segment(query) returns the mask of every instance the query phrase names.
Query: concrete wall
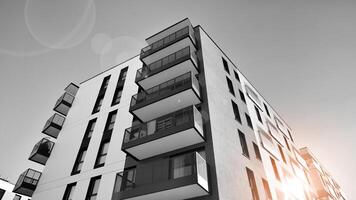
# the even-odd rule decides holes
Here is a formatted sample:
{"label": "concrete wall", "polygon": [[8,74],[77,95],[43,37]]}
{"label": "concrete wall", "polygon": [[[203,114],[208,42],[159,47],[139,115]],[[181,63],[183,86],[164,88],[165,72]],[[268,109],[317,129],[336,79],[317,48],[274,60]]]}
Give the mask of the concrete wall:
{"label": "concrete wall", "polygon": [[[16,193],[14,193],[12,192],[14,187],[14,184],[11,183],[3,180],[1,178],[0,181],[0,189],[5,190],[5,192],[1,199],[2,200],[13,200],[14,196],[15,198]],[[32,198],[29,197],[17,194],[18,195],[21,196],[21,200],[28,200]]]}

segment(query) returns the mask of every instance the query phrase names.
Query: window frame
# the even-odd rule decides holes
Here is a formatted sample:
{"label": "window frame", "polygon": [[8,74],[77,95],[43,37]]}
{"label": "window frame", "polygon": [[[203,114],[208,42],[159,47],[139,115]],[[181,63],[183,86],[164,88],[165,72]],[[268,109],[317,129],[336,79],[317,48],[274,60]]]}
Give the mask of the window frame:
{"label": "window frame", "polygon": [[230,71],[229,66],[227,61],[222,57],[223,66],[225,71],[229,74],[230,74]]}
{"label": "window frame", "polygon": [[[94,177],[91,178],[89,183],[88,188],[86,195],[85,200],[91,200],[91,199],[94,195],[96,200],[98,193],[98,191],[96,191],[96,193],[92,193],[95,191],[93,191],[95,187],[96,182],[98,185],[98,189],[99,191],[101,179],[101,175]],[[98,184],[97,182],[98,180]]]}
{"label": "window frame", "polygon": [[238,129],[239,138],[241,147],[242,149],[242,153],[245,157],[250,158],[250,156],[248,146],[246,139],[246,137],[244,133]]}
{"label": "window frame", "polygon": [[260,160],[261,162],[262,160],[262,158],[260,150],[258,146],[254,141],[253,144],[253,145],[255,153],[256,159]]}
{"label": "window frame", "polygon": [[247,177],[248,179],[250,188],[252,197],[252,200],[260,200],[259,194],[258,192],[258,188],[256,182],[255,175],[254,177],[254,172],[250,169],[247,167],[246,168]]}
{"label": "window frame", "polygon": [[74,193],[77,182],[72,182],[74,183],[67,184],[64,194],[62,198],[62,200],[73,200],[68,198],[71,197],[72,194],[73,196],[73,192]]}
{"label": "window frame", "polygon": [[233,84],[231,80],[229,80],[231,79],[226,76],[227,86],[228,84],[228,89],[231,95],[232,94],[235,98],[235,93]]}
{"label": "window frame", "polygon": [[235,120],[239,122],[241,125],[242,123],[242,121],[238,105],[232,100],[231,100],[233,111]]}

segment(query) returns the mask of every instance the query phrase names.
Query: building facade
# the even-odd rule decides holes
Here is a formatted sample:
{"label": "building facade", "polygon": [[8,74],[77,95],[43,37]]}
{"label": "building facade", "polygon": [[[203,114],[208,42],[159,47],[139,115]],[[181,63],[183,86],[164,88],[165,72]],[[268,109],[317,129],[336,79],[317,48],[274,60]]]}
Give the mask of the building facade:
{"label": "building facade", "polygon": [[0,200],[30,200],[31,198],[26,196],[15,193],[13,191],[15,185],[8,181],[8,180],[0,178]]}
{"label": "building facade", "polygon": [[316,199],[316,193],[310,179],[310,170],[293,139],[291,128],[287,124],[230,60],[220,48],[200,26],[193,27],[187,18],[146,39],[148,46],[143,48],[138,56],[132,58],[83,82],[78,86],[70,84],[56,104],[54,109],[56,113],[48,120],[42,132],[51,137],[39,142],[34,149],[30,159],[45,165],[43,172],[36,179],[35,189],[31,189],[34,200],[86,199],[113,200],[167,200],[190,199],[194,200],[301,199]]}

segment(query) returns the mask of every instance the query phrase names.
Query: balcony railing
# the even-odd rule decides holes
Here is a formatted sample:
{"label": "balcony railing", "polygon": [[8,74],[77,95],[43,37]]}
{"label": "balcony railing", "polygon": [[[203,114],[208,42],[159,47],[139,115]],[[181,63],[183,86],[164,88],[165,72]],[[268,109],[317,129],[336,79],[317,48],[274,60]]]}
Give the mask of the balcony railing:
{"label": "balcony railing", "polygon": [[147,46],[141,50],[140,58],[142,59],[143,58],[166,47],[180,40],[181,39],[186,37],[190,35],[193,35],[191,27],[187,26],[183,28],[161,39]]}
{"label": "balcony railing", "polygon": [[57,100],[57,101],[54,107],[54,111],[58,112],[66,116],[67,115],[70,108],[71,107],[74,100],[74,96],[66,92]]}
{"label": "balcony railing", "polygon": [[35,145],[30,155],[29,160],[31,160],[40,164],[45,165],[50,155],[54,145],[54,142],[51,141],[45,138],[43,138]]}
{"label": "balcony railing", "polygon": [[[167,165],[162,166],[160,177],[166,177],[166,179],[160,179],[160,181],[154,180],[153,179],[151,184],[146,178],[142,183],[143,178],[138,175],[145,173],[136,171],[136,168],[125,171],[118,174],[121,180],[116,182],[115,188],[120,188],[120,192],[114,191],[112,200],[134,199],[137,200],[153,199],[158,200],[166,200],[168,195],[172,199],[188,199],[209,194],[208,179],[208,166],[205,160],[197,151],[193,153],[188,153],[183,155],[172,157],[164,161]],[[155,169],[145,172],[150,175]],[[184,187],[184,193],[181,192]]]}
{"label": "balcony railing", "polygon": [[163,83],[149,89],[148,90],[139,92],[139,93],[134,95],[131,100],[130,107],[133,108],[134,106],[138,106],[158,97],[161,97],[175,90],[179,90],[179,88],[183,88],[185,86],[193,84],[198,90],[199,88],[199,84],[197,80],[191,76],[191,72],[189,72],[182,75]]}
{"label": "balcony railing", "polygon": [[46,134],[52,137],[57,138],[59,133],[63,126],[65,119],[66,118],[62,116],[56,113],[50,117],[47,121],[42,131],[42,133]]}
{"label": "balcony railing", "polygon": [[80,87],[73,83],[70,83],[64,90],[73,96],[76,96],[76,94],[79,88]]}
{"label": "balcony railing", "polygon": [[31,197],[33,193],[36,188],[42,173],[32,169],[27,169],[26,171],[21,174],[13,190],[13,192],[21,194],[26,196],[30,196]]}
{"label": "balcony railing", "polygon": [[180,50],[161,59],[151,64],[147,65],[146,65],[142,68],[138,69],[136,75],[136,82],[155,74],[166,69],[182,62],[191,58],[193,59],[196,64],[197,62],[197,57],[195,53],[195,52],[190,49],[190,45]]}

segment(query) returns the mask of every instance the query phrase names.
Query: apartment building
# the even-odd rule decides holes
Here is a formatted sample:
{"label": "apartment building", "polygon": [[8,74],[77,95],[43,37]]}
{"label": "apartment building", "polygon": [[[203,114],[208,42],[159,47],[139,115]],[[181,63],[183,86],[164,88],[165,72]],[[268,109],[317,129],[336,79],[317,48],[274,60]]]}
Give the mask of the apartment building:
{"label": "apartment building", "polygon": [[292,130],[288,125],[240,71],[237,67],[205,31],[201,26],[193,27],[188,18],[177,23],[147,38],[148,46],[144,47],[138,55],[84,81],[78,86],[72,83],[66,87],[64,93],[55,104],[54,113],[47,122],[42,132],[48,136],[39,142],[32,151],[30,160],[45,165],[44,171],[29,174],[27,169],[18,181],[19,193],[23,190],[35,200],[67,200],[71,199],[80,200],[125,200],[170,200],[189,199],[193,200],[302,199],[315,199],[316,195],[309,176],[310,170],[293,139]]}
{"label": "apartment building", "polygon": [[0,200],[30,200],[31,198],[26,196],[14,193],[13,190],[15,185],[10,182],[7,180],[0,177]]}
{"label": "apartment building", "polygon": [[300,152],[302,156],[305,160],[307,164],[308,168],[310,172],[310,177],[313,184],[314,190],[316,191],[317,197],[316,199],[321,200],[345,200],[346,198],[345,194],[344,193],[339,185],[326,169],[322,165],[308,147],[304,147],[300,149]]}

